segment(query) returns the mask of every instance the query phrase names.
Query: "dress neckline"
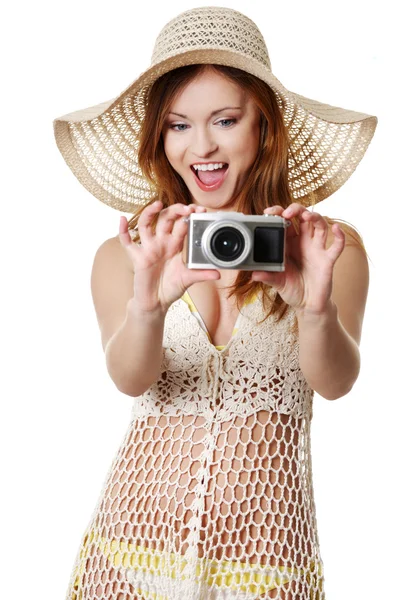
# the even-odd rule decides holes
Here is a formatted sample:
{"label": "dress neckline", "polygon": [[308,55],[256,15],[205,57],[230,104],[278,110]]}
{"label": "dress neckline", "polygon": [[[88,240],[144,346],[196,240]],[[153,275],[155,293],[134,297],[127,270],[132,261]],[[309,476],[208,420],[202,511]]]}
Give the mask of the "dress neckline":
{"label": "dress neckline", "polygon": [[[219,348],[212,343],[211,336],[205,323],[201,315],[188,290],[187,289],[185,293],[179,300],[184,304],[186,308],[189,312],[191,318],[195,319],[197,325],[205,336],[209,345],[218,353],[222,353],[228,349],[235,338],[238,332],[241,322],[243,315],[243,311],[248,304],[251,304],[258,300],[260,293],[254,294],[253,300],[247,301],[240,309],[232,331],[229,339],[226,345],[221,348]],[[204,328],[204,330],[200,325],[199,321],[190,309],[190,308],[183,298],[183,296],[186,294],[195,308],[198,316]]]}

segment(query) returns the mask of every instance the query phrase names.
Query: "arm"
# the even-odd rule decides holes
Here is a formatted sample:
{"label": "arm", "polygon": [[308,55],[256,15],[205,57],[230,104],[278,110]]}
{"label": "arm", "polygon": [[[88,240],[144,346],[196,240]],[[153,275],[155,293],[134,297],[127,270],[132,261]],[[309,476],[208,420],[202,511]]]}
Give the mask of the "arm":
{"label": "arm", "polygon": [[92,269],[91,285],[92,295],[106,359],[108,373],[120,392],[132,396],[139,396],[157,380],[161,368],[162,350],[162,343],[165,314],[137,310],[133,297],[134,275],[132,266],[118,237],[106,240],[97,250]]}
{"label": "arm", "polygon": [[165,314],[149,312],[142,312],[135,307],[133,298],[128,303],[124,322],[107,343],[105,350],[107,369],[116,386],[121,392],[130,396],[139,396],[151,386],[160,376],[163,351],[162,345]]}
{"label": "arm", "polygon": [[[359,348],[369,283],[368,261],[363,251],[356,245],[346,243],[345,248],[335,264],[332,281],[333,285],[331,299],[325,312],[318,316],[297,312],[297,318],[299,327],[300,365],[306,379],[312,388],[325,398],[332,401],[345,395],[350,391],[358,377],[360,370],[360,355]],[[333,234],[329,232],[327,243],[329,246]]]}
{"label": "arm", "polygon": [[338,309],[335,303],[331,302],[325,313],[316,317],[297,313],[299,329],[299,344],[300,348],[299,357],[300,367],[310,387],[327,400],[335,400],[347,394],[351,389],[359,374],[360,368],[360,353],[357,343],[348,333],[338,318]]}

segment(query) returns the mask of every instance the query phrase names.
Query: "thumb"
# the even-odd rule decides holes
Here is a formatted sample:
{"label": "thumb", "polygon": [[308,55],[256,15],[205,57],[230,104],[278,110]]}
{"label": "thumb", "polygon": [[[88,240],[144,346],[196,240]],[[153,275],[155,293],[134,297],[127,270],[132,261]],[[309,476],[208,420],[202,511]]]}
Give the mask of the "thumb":
{"label": "thumb", "polygon": [[277,290],[283,285],[284,279],[284,275],[282,272],[266,271],[260,272],[254,272],[252,276],[252,281],[258,281],[268,283],[272,287],[273,287]]}
{"label": "thumb", "polygon": [[206,270],[190,269],[188,275],[188,287],[194,284],[199,282],[206,281],[217,280],[221,278],[221,275],[218,270]]}

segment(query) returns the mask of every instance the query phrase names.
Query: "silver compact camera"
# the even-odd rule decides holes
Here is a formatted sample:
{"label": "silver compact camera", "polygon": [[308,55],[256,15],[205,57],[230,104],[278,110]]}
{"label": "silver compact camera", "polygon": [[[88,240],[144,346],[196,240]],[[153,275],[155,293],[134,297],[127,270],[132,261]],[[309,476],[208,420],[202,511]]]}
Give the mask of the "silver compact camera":
{"label": "silver compact camera", "polygon": [[270,271],[285,271],[285,260],[286,228],[291,225],[291,222],[277,215],[246,215],[242,213],[221,211],[213,213],[193,213],[187,218],[188,224],[188,232],[186,264],[188,268],[197,269],[228,269]]}

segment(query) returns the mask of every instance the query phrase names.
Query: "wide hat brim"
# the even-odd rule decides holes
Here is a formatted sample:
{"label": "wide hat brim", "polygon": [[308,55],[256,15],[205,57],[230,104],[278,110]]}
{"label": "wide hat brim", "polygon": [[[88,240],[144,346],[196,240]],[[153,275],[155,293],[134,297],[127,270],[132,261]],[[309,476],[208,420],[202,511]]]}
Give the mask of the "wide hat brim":
{"label": "wide hat brim", "polygon": [[147,94],[153,83],[162,75],[176,68],[192,64],[214,64],[234,67],[252,74],[268,84],[275,93],[282,112],[289,139],[289,185],[294,200],[307,207],[316,204],[331,195],[346,182],[363,157],[376,129],[377,120],[375,116],[325,104],[289,91],[282,84],[267,67],[259,61],[234,50],[214,49],[187,50],[153,64],[120,94],[111,100],[58,117],[53,122],[55,139],[60,152],[73,173],[87,190],[102,202],[119,211],[132,213],[153,199],[155,191],[142,174],[137,162],[137,152],[140,128],[145,113]]}

